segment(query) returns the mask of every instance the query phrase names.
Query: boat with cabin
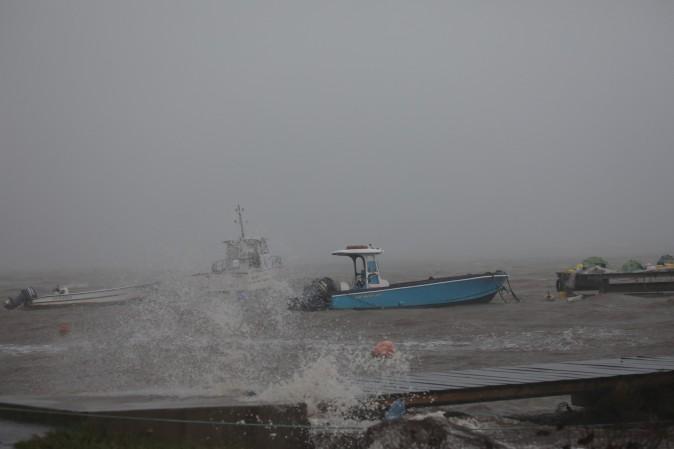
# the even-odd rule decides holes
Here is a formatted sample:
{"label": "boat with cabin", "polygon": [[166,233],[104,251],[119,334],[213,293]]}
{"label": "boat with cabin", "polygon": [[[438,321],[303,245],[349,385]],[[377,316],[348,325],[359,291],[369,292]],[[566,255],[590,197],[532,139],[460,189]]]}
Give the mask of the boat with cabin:
{"label": "boat with cabin", "polygon": [[353,284],[342,282],[338,283],[327,277],[315,280],[305,288],[302,297],[290,300],[290,308],[298,310],[382,309],[393,308],[437,307],[462,304],[485,303],[491,301],[496,294],[507,289],[504,284],[508,282],[508,274],[501,271],[443,277],[396,283],[390,283],[383,278],[377,259],[384,251],[380,248],[376,248],[371,245],[349,245],[345,249],[332,252],[332,255],[347,257],[352,260],[354,272]]}
{"label": "boat with cabin", "polygon": [[212,273],[216,274],[231,273],[236,274],[276,269],[282,267],[282,261],[280,257],[271,255],[265,238],[246,238],[243,216],[244,209],[238,204],[236,210],[238,218],[234,221],[240,225],[240,237],[235,240],[227,240],[223,242],[226,246],[226,258],[218,260],[212,264],[211,269]]}
{"label": "boat with cabin", "polygon": [[267,241],[264,237],[256,238],[247,237],[244,225],[243,213],[245,209],[238,205],[235,210],[237,217],[234,221],[239,224],[240,234],[239,239],[222,241],[225,245],[225,257],[212,263],[210,273],[198,273],[194,276],[204,276],[214,282],[212,287],[218,290],[236,292],[237,297],[244,298],[252,292],[265,290],[271,288],[279,271],[283,266],[281,257],[271,254]]}

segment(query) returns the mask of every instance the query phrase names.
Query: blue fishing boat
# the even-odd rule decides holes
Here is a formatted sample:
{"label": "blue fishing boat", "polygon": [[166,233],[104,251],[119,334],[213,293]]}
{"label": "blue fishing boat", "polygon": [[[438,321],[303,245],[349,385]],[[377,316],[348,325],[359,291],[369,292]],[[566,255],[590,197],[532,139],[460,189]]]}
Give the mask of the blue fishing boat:
{"label": "blue fishing boat", "polygon": [[352,260],[354,271],[354,280],[352,285],[342,281],[338,284],[330,278],[322,278],[314,281],[306,287],[301,298],[294,298],[290,303],[291,308],[302,310],[346,309],[370,309],[434,307],[463,304],[488,302],[502,290],[507,290],[504,284],[508,282],[508,274],[501,271],[436,278],[391,284],[383,278],[376,258],[383,253],[383,249],[365,245],[349,245],[345,249],[332,252],[333,255],[348,257]]}

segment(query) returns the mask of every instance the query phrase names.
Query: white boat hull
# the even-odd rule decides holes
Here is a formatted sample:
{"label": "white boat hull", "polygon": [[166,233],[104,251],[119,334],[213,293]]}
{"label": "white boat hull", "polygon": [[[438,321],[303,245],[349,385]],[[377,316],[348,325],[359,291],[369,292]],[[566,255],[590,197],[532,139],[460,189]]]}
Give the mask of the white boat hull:
{"label": "white boat hull", "polygon": [[36,298],[24,306],[28,308],[38,308],[58,306],[115,303],[141,299],[146,295],[142,288],[134,287],[127,287],[125,288],[109,289],[103,290],[62,294],[47,295]]}

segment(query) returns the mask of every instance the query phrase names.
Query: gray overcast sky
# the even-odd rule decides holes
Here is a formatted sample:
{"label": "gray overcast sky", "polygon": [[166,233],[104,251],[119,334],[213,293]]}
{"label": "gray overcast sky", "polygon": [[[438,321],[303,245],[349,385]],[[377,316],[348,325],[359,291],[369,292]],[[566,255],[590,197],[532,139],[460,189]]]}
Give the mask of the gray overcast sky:
{"label": "gray overcast sky", "polygon": [[385,247],[389,258],[519,257],[545,255],[674,252],[674,1],[638,1],[398,1],[36,1],[0,1],[0,269],[103,266],[168,266],[206,269],[222,251],[221,240],[237,236],[233,210],[238,201],[247,207],[250,231],[268,236],[276,252],[320,260],[345,243],[371,242]]}

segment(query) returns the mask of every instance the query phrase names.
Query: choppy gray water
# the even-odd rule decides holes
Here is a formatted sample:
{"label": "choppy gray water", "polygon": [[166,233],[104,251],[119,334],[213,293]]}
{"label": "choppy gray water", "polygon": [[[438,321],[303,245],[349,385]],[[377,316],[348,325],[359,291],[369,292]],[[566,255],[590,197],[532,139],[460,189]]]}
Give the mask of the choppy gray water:
{"label": "choppy gray water", "polygon": [[[286,310],[284,298],[294,294],[290,275],[279,281],[272,296],[255,301],[238,299],[214,291],[212,281],[174,273],[160,275],[160,285],[146,300],[121,305],[87,306],[28,311],[0,311],[0,395],[65,395],[96,394],[108,395],[145,394],[150,395],[247,397],[253,391],[260,400],[303,400],[311,404],[338,399],[348,405],[359,393],[348,380],[351,375],[468,368],[633,355],[671,354],[674,340],[674,298],[643,298],[619,295],[599,295],[579,302],[545,301],[546,291],[553,290],[555,271],[566,266],[562,261],[521,263],[500,262],[497,266],[443,267],[398,268],[386,276],[392,281],[412,279],[422,274],[433,275],[504,268],[512,274],[512,286],[523,301],[503,303],[498,296],[489,304],[413,310],[296,312]],[[81,284],[90,288],[129,282],[112,274],[92,274],[46,275],[7,276],[1,280],[5,295],[27,285],[48,288],[58,283]],[[488,404],[472,406],[472,410],[496,414],[549,404],[541,401],[522,401],[516,405]],[[394,341],[399,351],[393,359],[382,362],[370,357],[372,345],[384,338]],[[59,324],[70,323],[71,333],[59,335]]]}

